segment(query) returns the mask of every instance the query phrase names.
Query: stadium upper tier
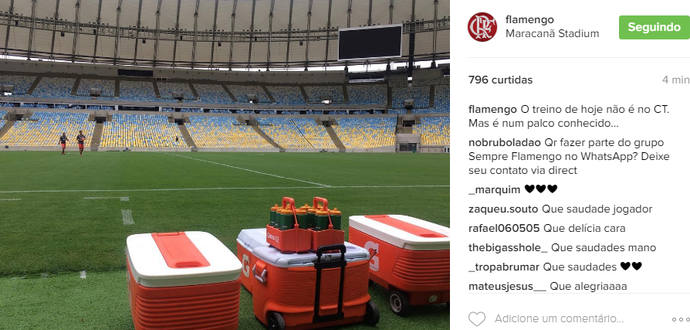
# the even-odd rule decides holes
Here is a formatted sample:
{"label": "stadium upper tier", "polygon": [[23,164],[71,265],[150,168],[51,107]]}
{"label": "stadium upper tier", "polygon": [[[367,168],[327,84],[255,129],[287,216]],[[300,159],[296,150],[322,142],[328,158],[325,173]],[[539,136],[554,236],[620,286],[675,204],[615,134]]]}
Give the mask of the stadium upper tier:
{"label": "stadium upper tier", "polygon": [[372,118],[348,118],[342,117],[335,120],[339,124],[332,127],[346,148],[375,148],[395,145],[396,117]]}
{"label": "stadium upper tier", "polygon": [[105,147],[138,148],[155,148],[188,147],[179,129],[177,124],[170,123],[167,116],[161,115],[118,114],[113,114],[112,120],[104,123],[103,131],[100,146]]}
{"label": "stadium upper tier", "polygon": [[86,113],[52,112],[35,111],[28,120],[17,121],[0,140],[0,145],[17,146],[34,146],[38,147],[51,146],[59,146],[58,139],[65,132],[69,140],[68,145],[73,146],[77,145],[76,137],[81,129],[87,138],[84,144],[90,145],[95,125],[95,122],[88,120],[90,114]]}
{"label": "stadium upper tier", "polygon": [[413,131],[414,134],[421,134],[421,145],[450,145],[450,117],[422,117],[420,125],[415,125]]}
{"label": "stadium upper tier", "polygon": [[274,147],[270,144],[253,129],[249,126],[241,124],[235,117],[223,116],[190,116],[190,123],[186,125],[192,138],[195,142],[196,146],[200,148],[272,148]]}
{"label": "stadium upper tier", "polygon": [[[251,81],[244,83],[203,79],[161,78],[121,76],[100,76],[89,74],[65,74],[49,73],[33,76],[16,72],[6,74],[0,73],[0,85],[14,85],[15,94],[0,96],[1,105],[12,107],[63,108],[84,109],[88,106],[126,106],[165,107],[177,112],[182,108],[198,108],[205,112],[214,109],[222,113],[222,107],[230,108],[233,113],[284,114],[306,114],[353,114],[378,113],[401,114],[409,113],[418,114],[450,113],[450,92],[449,79],[442,77],[416,79],[410,88],[402,74],[392,75],[382,81],[374,81],[351,83],[328,76],[314,79],[313,83],[308,79],[298,78],[291,84],[284,77],[274,82],[266,77],[263,81]],[[414,109],[406,111],[404,101],[411,98],[415,103]],[[101,97],[91,96],[92,89],[99,89]],[[247,106],[252,101],[257,104]]]}

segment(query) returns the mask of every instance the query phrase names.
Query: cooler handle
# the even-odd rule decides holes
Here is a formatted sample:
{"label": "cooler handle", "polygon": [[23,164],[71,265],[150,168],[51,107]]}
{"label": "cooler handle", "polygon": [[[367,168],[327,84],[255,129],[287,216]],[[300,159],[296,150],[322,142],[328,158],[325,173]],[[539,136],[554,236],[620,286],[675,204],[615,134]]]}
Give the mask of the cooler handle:
{"label": "cooler handle", "polygon": [[[316,274],[316,282],[314,308],[314,312],[313,323],[329,322],[332,321],[344,319],[343,306],[345,269],[347,265],[347,261],[345,260],[346,246],[343,244],[336,244],[334,245],[327,245],[319,247],[316,252],[317,257],[317,261],[314,265],[317,271]],[[338,309],[336,314],[324,316],[321,316],[319,312],[320,304],[322,269],[329,268],[336,268],[340,268],[339,296],[338,299]],[[341,254],[341,258],[340,262],[322,263],[321,258],[324,252],[338,250]]]}
{"label": "cooler handle", "polygon": [[324,198],[320,197],[314,197],[313,202],[313,208],[317,208],[318,204],[318,202],[321,202],[323,204],[322,209],[324,211],[328,210],[328,200]]}
{"label": "cooler handle", "polygon": [[323,203],[322,210],[322,211],[326,211],[328,213],[329,223],[328,227],[329,229],[333,229],[333,223],[332,223],[330,210],[328,208],[328,200],[324,198],[320,197],[314,197],[313,202],[313,208],[317,209],[318,203],[319,202]]}
{"label": "cooler handle", "polygon": [[291,207],[290,207],[293,214],[294,222],[294,228],[299,228],[299,224],[297,219],[295,207],[295,202],[293,198],[289,197],[283,197],[282,202],[282,209],[286,208],[288,202],[289,202]]}
{"label": "cooler handle", "polygon": [[[252,267],[252,272],[254,276],[257,280],[258,281],[263,284],[266,283],[266,279],[267,273],[266,264],[261,261],[259,261]],[[257,264],[259,268],[257,273]]]}

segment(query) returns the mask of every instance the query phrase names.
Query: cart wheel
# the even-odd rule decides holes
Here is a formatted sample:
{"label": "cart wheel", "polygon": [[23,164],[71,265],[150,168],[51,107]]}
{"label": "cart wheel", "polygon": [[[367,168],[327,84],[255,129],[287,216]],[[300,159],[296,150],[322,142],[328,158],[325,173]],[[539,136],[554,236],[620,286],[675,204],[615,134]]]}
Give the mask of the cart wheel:
{"label": "cart wheel", "polygon": [[365,324],[372,326],[374,326],[379,322],[380,318],[379,310],[378,309],[376,305],[371,301],[369,301],[366,305],[366,313],[364,319]]}
{"label": "cart wheel", "polygon": [[267,327],[267,329],[272,330],[285,330],[285,323],[283,318],[281,314],[276,312],[270,312],[268,316]]}
{"label": "cart wheel", "polygon": [[410,307],[409,300],[405,294],[401,292],[396,290],[391,293],[389,297],[389,301],[392,311],[399,316],[404,316],[409,313]]}

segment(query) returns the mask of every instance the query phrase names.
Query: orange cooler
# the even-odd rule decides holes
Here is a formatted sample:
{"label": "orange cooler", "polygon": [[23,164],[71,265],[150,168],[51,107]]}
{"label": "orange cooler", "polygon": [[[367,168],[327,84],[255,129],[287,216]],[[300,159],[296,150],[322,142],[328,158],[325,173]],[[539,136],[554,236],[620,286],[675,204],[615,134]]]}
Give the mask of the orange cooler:
{"label": "orange cooler", "polygon": [[127,238],[128,285],[131,313],[136,330],[155,329],[196,329],[233,330],[238,328],[240,293],[240,276],[242,264],[226,246],[212,235],[204,232],[188,232],[141,234],[132,235]]}
{"label": "orange cooler", "polygon": [[368,293],[369,267],[369,253],[364,249],[349,243],[320,247],[317,252],[294,253],[283,253],[272,246],[260,246],[258,237],[266,237],[266,228],[242,230],[238,238],[238,246],[251,247],[253,256],[249,257],[251,273],[249,277],[255,316],[270,329],[304,329],[325,328],[337,325],[361,322],[374,325],[379,321],[379,314]]}
{"label": "orange cooler", "polygon": [[368,215],[364,216],[350,216],[349,221],[349,239],[351,243],[364,247],[372,254],[369,267],[371,280],[391,291],[389,302],[393,311],[400,316],[408,314],[411,305],[424,305],[450,302],[450,229],[427,221],[403,215]]}
{"label": "orange cooler", "polygon": [[242,286],[243,286],[251,293],[252,291],[251,268],[256,262],[257,258],[253,253],[254,249],[261,247],[270,247],[266,240],[266,230],[262,228],[260,229],[246,229],[241,231],[237,239],[237,254],[242,263],[242,273],[240,277]]}

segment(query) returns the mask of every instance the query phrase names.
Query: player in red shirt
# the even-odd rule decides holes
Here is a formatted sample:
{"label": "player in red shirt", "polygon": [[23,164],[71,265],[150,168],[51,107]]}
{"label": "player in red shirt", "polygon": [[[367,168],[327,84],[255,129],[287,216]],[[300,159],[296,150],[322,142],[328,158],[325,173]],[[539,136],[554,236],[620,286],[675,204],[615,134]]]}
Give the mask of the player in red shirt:
{"label": "player in red shirt", "polygon": [[86,141],[86,136],[84,135],[83,134],[81,130],[80,129],[78,137],[77,135],[77,138],[80,154],[81,157],[83,154],[85,139]]}
{"label": "player in red shirt", "polygon": [[66,137],[66,133],[63,132],[62,136],[60,136],[59,141],[59,142],[62,147],[62,155],[65,155],[66,142],[70,140]]}

